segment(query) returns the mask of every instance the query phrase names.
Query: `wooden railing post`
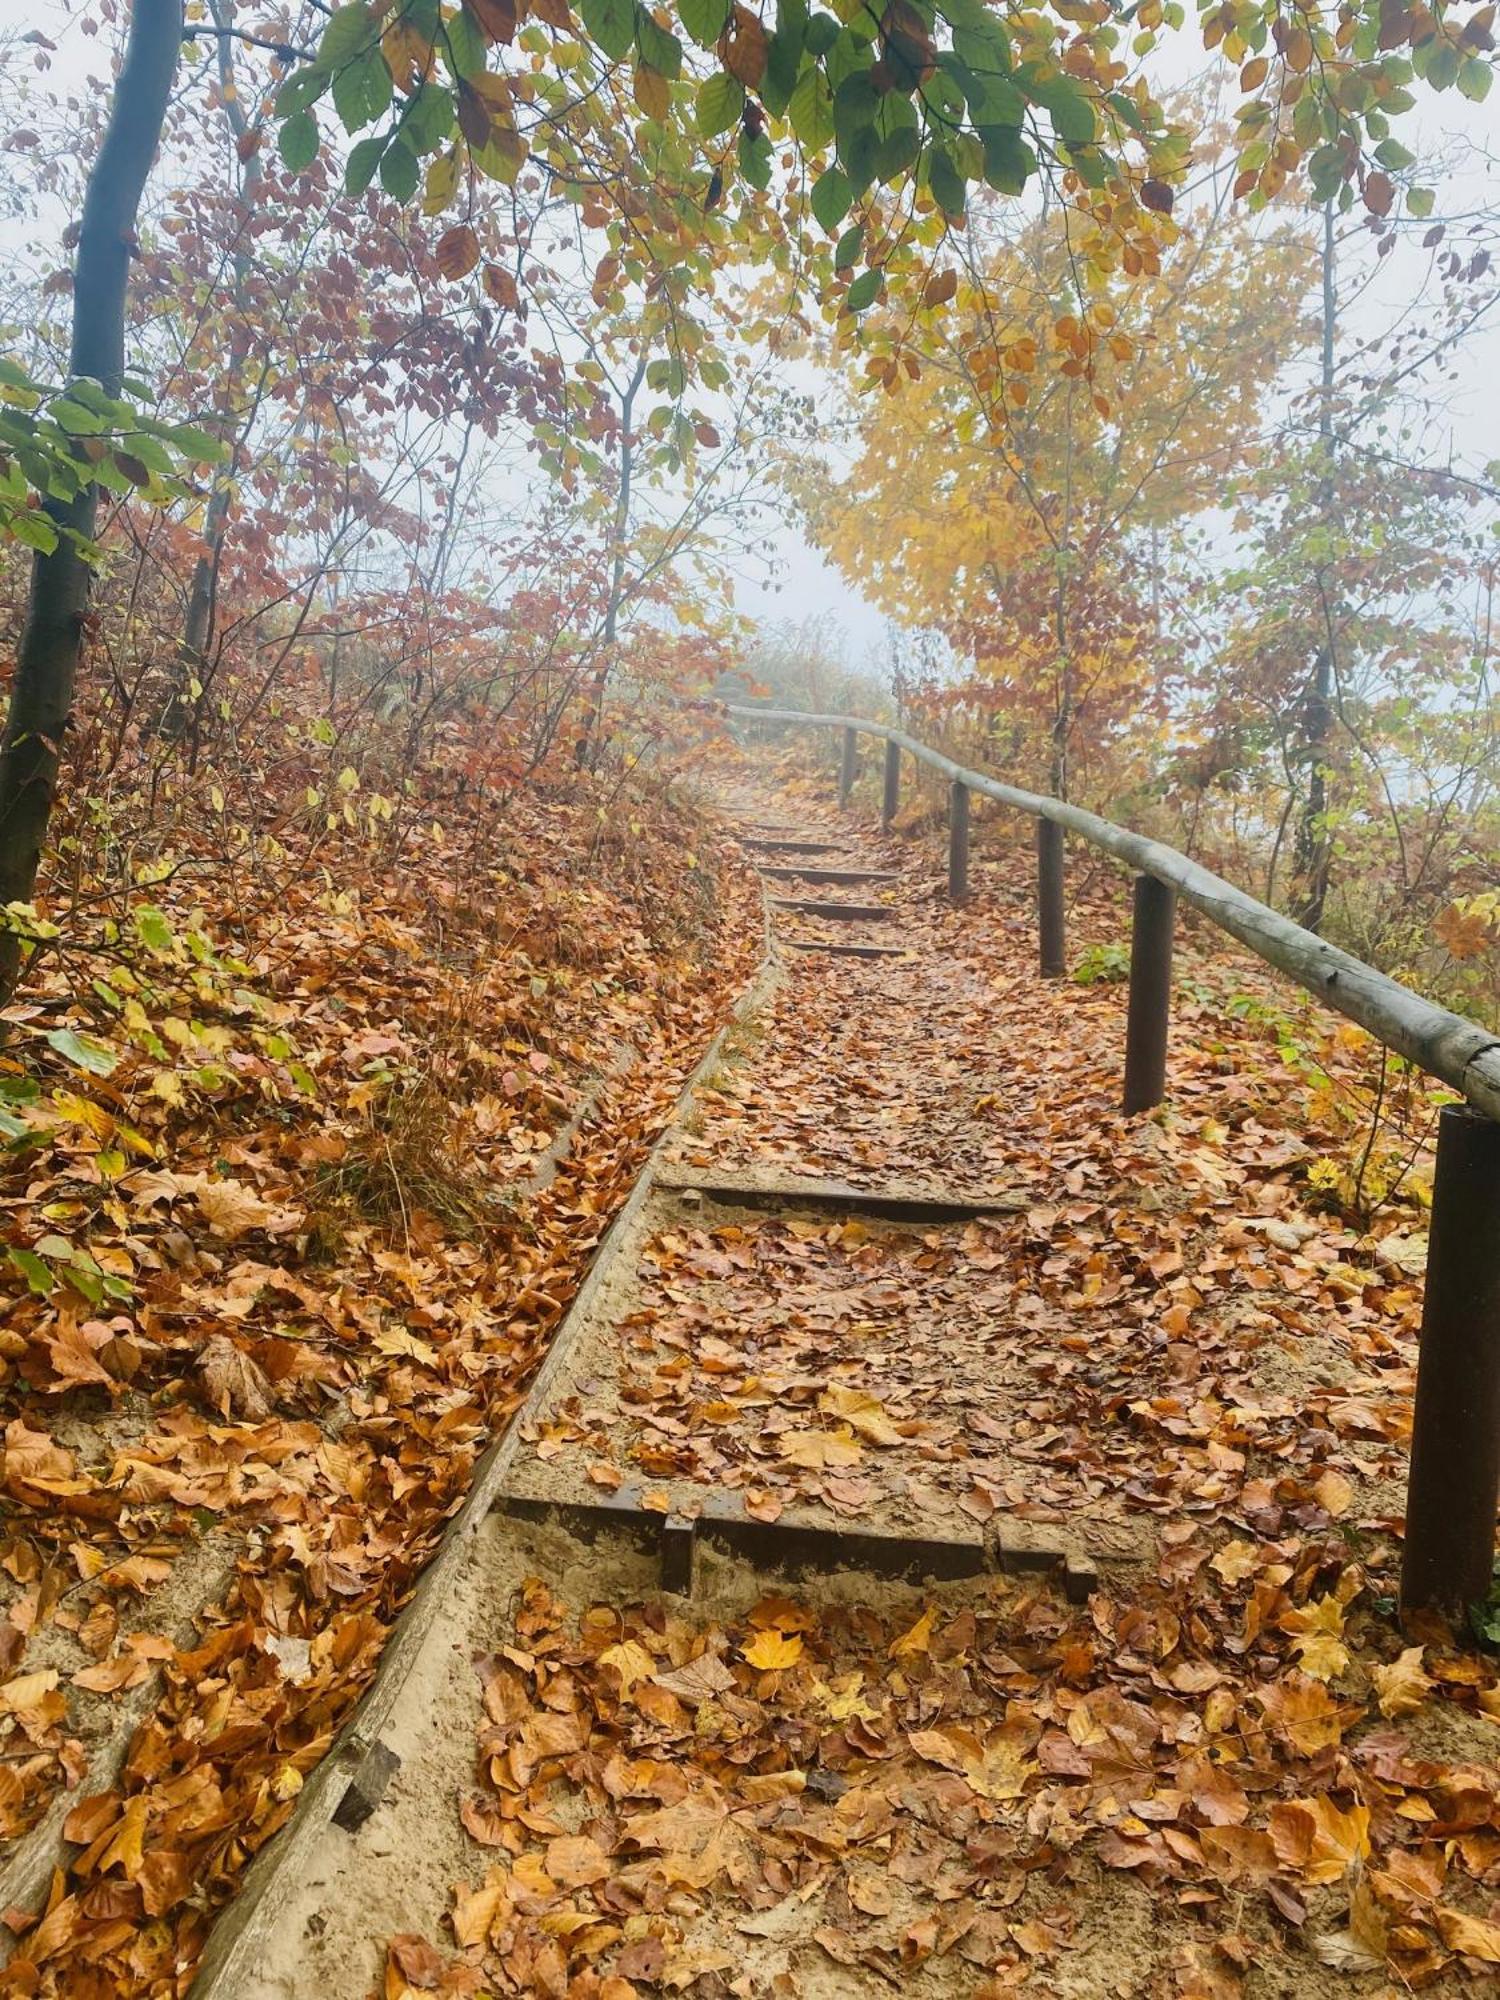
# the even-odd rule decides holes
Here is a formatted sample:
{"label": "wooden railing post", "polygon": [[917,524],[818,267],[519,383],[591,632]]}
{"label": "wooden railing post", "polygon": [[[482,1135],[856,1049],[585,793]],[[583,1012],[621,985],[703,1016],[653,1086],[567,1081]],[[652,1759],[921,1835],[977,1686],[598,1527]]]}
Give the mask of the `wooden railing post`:
{"label": "wooden railing post", "polygon": [[851,727],[846,727],[843,732],[839,780],[838,802],[841,810],[847,806],[855,780],[857,752],[857,732]]}
{"label": "wooden railing post", "polygon": [[1140,875],[1135,881],[1123,1102],[1127,1115],[1150,1109],[1161,1102],[1165,1094],[1167,1045],[1171,1000],[1175,890],[1151,875]]}
{"label": "wooden railing post", "polygon": [[882,830],[889,830],[897,814],[899,802],[900,768],[900,746],[893,740],[887,738],[885,747],[883,801],[881,820]]}
{"label": "wooden railing post", "polygon": [[1464,1106],[1449,1106],[1440,1113],[1416,1388],[1400,1598],[1402,1614],[1434,1610],[1462,1622],[1470,1605],[1485,1601],[1491,1588],[1500,1484],[1500,1125]]}
{"label": "wooden railing post", "polygon": [[1040,971],[1043,978],[1060,978],[1066,974],[1066,948],[1064,902],[1064,838],[1062,826],[1040,817],[1037,823],[1037,877]]}
{"label": "wooden railing post", "polygon": [[970,813],[970,794],[968,786],[959,779],[951,783],[949,813],[949,900],[959,906],[968,899],[968,887]]}

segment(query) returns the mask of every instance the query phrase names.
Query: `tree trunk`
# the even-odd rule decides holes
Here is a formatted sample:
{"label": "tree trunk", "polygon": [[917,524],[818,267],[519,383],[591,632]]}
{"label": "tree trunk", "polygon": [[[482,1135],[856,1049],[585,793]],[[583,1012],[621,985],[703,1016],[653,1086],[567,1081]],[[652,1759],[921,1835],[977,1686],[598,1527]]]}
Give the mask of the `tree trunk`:
{"label": "tree trunk", "polygon": [[600,663],[590,691],[588,711],[576,754],[579,768],[593,768],[599,757],[604,705],[617,647],[618,619],[624,596],[624,567],[630,515],[634,457],[633,414],[635,399],[645,379],[647,359],[643,352],[621,399],[621,446],[620,479],[612,528],[612,567],[610,588],[602,632]]}
{"label": "tree trunk", "polygon": [[[1335,664],[1331,616],[1324,611],[1329,634],[1315,656],[1303,701],[1301,760],[1307,772],[1307,787],[1296,833],[1293,862],[1298,892],[1292,910],[1298,922],[1315,933],[1321,929],[1329,887],[1332,855],[1327,819],[1329,804],[1327,753],[1331,724]],[[1336,314],[1333,206],[1325,204],[1322,255],[1322,339],[1320,401],[1320,446],[1323,462],[1319,507],[1326,521],[1333,502],[1332,467],[1334,446],[1332,416]],[[1319,579],[1319,600],[1326,602]]]}
{"label": "tree trunk", "polygon": [[[202,550],[194,565],[183,629],[171,686],[156,726],[162,735],[177,741],[195,729],[214,625],[222,550],[230,512],[238,430],[237,409],[250,352],[248,290],[251,266],[242,234],[258,198],[261,173],[258,152],[246,152],[240,171],[239,228],[232,256],[231,316],[228,354],[211,430],[229,450],[228,462],[216,476],[203,523]],[[236,85],[233,61],[234,0],[210,0],[210,12],[218,30],[218,63],[225,115],[236,142],[245,143],[252,130]]]}
{"label": "tree trunk", "polygon": [[[0,904],[31,900],[56,789],[62,741],[69,721],[87,611],[91,572],[85,551],[97,519],[98,488],[90,485],[69,502],[46,505],[60,538],[51,554],[37,554],[0,759]],[[159,141],[182,35],[182,0],[134,0],[129,36],[107,128],[87,183],[75,265],[70,376],[96,379],[111,394],[119,394],[124,372],[126,294],[137,208]],[[21,963],[20,939],[10,931],[0,933],[0,996],[12,989]]]}

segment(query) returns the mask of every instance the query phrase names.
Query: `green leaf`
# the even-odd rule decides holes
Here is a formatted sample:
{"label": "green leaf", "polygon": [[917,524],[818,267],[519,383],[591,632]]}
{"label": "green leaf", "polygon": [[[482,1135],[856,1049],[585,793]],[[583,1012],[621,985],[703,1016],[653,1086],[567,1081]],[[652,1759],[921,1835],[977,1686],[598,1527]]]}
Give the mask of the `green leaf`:
{"label": "green leaf", "polygon": [[42,1297],[48,1297],[55,1288],[56,1280],[46,1263],[31,1250],[20,1248],[10,1248],[9,1260],[26,1281],[31,1291]]}
{"label": "green leaf", "polygon": [[223,441],[192,425],[183,423],[163,427],[161,434],[196,463],[213,463],[223,460],[227,455],[227,449]]}
{"label": "green leaf", "polygon": [[1036,170],[1037,163],[1034,154],[1015,128],[1004,126],[984,130],[979,134],[983,148],[985,181],[996,191],[1011,195],[1018,195],[1023,192],[1027,180]]}
{"label": "green leaf", "polygon": [[346,166],[344,191],[351,195],[361,194],[368,188],[374,177],[387,143],[387,135],[383,133],[362,139],[351,149]]}
{"label": "green leaf", "polygon": [[331,70],[337,65],[346,63],[373,42],[377,33],[376,22],[369,7],[357,0],[355,4],[344,5],[334,12],[323,33],[318,50],[319,67]]}
{"label": "green leaf", "polygon": [[824,56],[837,40],[842,31],[839,21],[829,14],[820,12],[812,15],[807,25],[805,44],[808,51],[815,58]]}
{"label": "green leaf", "polygon": [[275,114],[278,119],[285,119],[308,108],[328,90],[331,79],[328,72],[319,65],[314,64],[296,72],[279,88],[275,102]]}
{"label": "green leaf", "polygon": [[82,1035],[71,1029],[48,1030],[43,1039],[70,1064],[88,1073],[102,1077],[108,1077],[117,1066],[119,1058],[115,1051],[91,1037]]}
{"label": "green leaf", "polygon": [[631,50],[635,37],[635,0],[582,0],[581,12],[584,26],[589,37],[606,57],[618,61]]}
{"label": "green leaf", "polygon": [[700,134],[705,137],[713,137],[734,125],[741,115],[745,99],[744,85],[726,73],[720,72],[706,80],[699,89],[696,98],[696,122]]}
{"label": "green leaf", "polygon": [[425,154],[435,150],[451,136],[456,122],[456,105],[452,94],[445,86],[428,81],[424,82],[409,104],[401,122],[400,136],[416,154]]}
{"label": "green leaf", "polygon": [[816,66],[809,66],[803,73],[792,92],[788,107],[788,116],[794,132],[804,148],[813,152],[824,150],[834,137],[833,96],[826,78]]}
{"label": "green leaf", "polygon": [[1493,81],[1493,73],[1488,64],[1480,58],[1471,56],[1463,61],[1458,72],[1457,81],[1460,93],[1472,102],[1481,103],[1487,98]]}
{"label": "green leaf", "polygon": [[741,173],[750,186],[763,191],[769,186],[772,169],[772,148],[769,136],[764,130],[753,139],[742,130],[738,141],[738,156]]}
{"label": "green leaf", "polygon": [[369,50],[354,59],[335,72],[332,88],[333,103],[346,131],[352,134],[383,112],[390,100],[391,80],[383,55],[377,50]]}
{"label": "green leaf", "polygon": [[1415,164],[1415,155],[1393,138],[1386,138],[1376,149],[1375,157],[1383,167],[1393,172],[1401,172]]}
{"label": "green leaf", "polygon": [[936,146],[930,149],[927,160],[929,187],[934,199],[946,215],[956,218],[963,216],[966,199],[966,185],[951,155],[944,147]]}
{"label": "green leaf", "polygon": [[319,143],[319,132],[316,118],[310,110],[296,112],[281,125],[278,137],[278,151],[288,170],[294,173],[305,171],[317,157]]}
{"label": "green leaf", "polygon": [[883,183],[890,184],[902,177],[917,159],[921,149],[920,135],[914,127],[899,128],[880,140],[875,150],[874,161],[875,176]]}
{"label": "green leaf", "polygon": [[966,11],[960,7],[950,10],[945,6],[942,10],[953,27],[953,52],[965,70],[977,78],[992,79],[1008,75],[1014,65],[1010,45],[1005,29],[997,18],[982,8],[961,22],[955,16]]}
{"label": "green leaf", "polygon": [[[1457,49],[1449,42],[1438,42],[1435,38],[1419,45],[1415,53],[1419,73],[1423,73],[1430,87],[1437,91],[1447,90],[1457,79],[1460,67],[1460,57]],[[1425,54],[1425,69],[1422,61]]]}
{"label": "green leaf", "polygon": [[399,136],[390,142],[379,162],[379,175],[382,187],[396,200],[404,202],[411,199],[417,188],[419,177],[419,163],[412,149]]}
{"label": "green leaf", "polygon": [[878,269],[871,269],[864,272],[852,283],[846,296],[846,304],[851,311],[863,311],[880,296],[884,282],[884,273]]}
{"label": "green leaf", "polygon": [[1435,202],[1434,190],[1417,187],[1413,187],[1406,192],[1406,206],[1409,213],[1419,219],[1425,219],[1432,214]]}
{"label": "green leaf", "polygon": [[834,82],[834,116],[836,132],[842,148],[857,131],[873,126],[884,102],[876,90],[867,65]]}
{"label": "green leaf", "polygon": [[107,422],[96,412],[69,395],[57,399],[48,406],[48,414],[56,424],[70,435],[97,435],[109,428]]}
{"label": "green leaf", "polygon": [[1057,137],[1070,146],[1093,142],[1096,131],[1096,120],[1093,106],[1077,84],[1069,78],[1061,76],[1031,88],[1031,97],[1048,111]]}
{"label": "green leaf", "polygon": [[842,170],[835,166],[821,174],[811,190],[810,205],[815,218],[828,233],[834,233],[847,215],[854,197],[853,190],[848,178]]}
{"label": "green leaf", "polygon": [[676,36],[662,29],[645,7],[640,7],[635,16],[635,45],[642,61],[650,68],[670,80],[676,80],[682,72],[682,47]]}
{"label": "green leaf", "polygon": [[58,547],[59,539],[57,530],[46,515],[35,510],[23,510],[4,518],[5,531],[15,540],[44,554],[50,554]]}
{"label": "green leaf", "polygon": [[766,72],[760,87],[760,95],[767,110],[774,117],[785,116],[802,68],[808,22],[807,0],[778,0],[776,29],[768,46]]}
{"label": "green leaf", "polygon": [[148,949],[159,954],[171,954],[175,944],[175,936],[163,912],[155,906],[139,905],[133,912],[134,925],[138,936]]}
{"label": "green leaf", "polygon": [[707,49],[715,44],[728,22],[731,9],[731,0],[680,0],[679,11],[683,26],[694,41]]}
{"label": "green leaf", "polygon": [[857,260],[864,240],[864,225],[860,222],[847,230],[839,239],[835,248],[834,267],[836,271],[848,270]]}
{"label": "green leaf", "polygon": [[468,80],[483,74],[487,65],[487,47],[484,36],[472,14],[464,8],[446,20],[442,44],[449,72],[458,80]]}
{"label": "green leaf", "polygon": [[959,85],[975,125],[1007,125],[1019,128],[1024,124],[1026,106],[1024,98],[1013,82],[1004,75],[952,67],[948,58],[942,58],[943,66]]}

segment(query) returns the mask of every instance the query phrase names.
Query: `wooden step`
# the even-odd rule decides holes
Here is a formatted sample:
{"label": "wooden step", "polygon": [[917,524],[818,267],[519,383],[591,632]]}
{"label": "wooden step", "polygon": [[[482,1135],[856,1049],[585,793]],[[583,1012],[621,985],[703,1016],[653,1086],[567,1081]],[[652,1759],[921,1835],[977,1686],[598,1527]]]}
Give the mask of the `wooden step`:
{"label": "wooden step", "polygon": [[747,835],[741,837],[744,845],[776,852],[819,854],[842,853],[845,849],[846,843],[805,839]]}
{"label": "wooden step", "polygon": [[782,940],[788,949],[809,953],[821,952],[828,955],[868,959],[905,957],[909,954],[905,947],[883,945],[823,942],[794,939]]}
{"label": "wooden step", "polygon": [[801,880],[832,885],[855,885],[868,882],[891,882],[900,879],[897,872],[850,868],[841,868],[813,865],[804,866],[759,864],[759,872],[770,880]]}
{"label": "wooden step", "polygon": [[658,1190],[719,1205],[764,1210],[805,1207],[892,1221],[924,1224],[961,1221],[983,1216],[1024,1213],[1030,1205],[1028,1199],[1017,1194],[875,1190],[823,1177],[761,1171],[750,1177],[712,1170],[694,1172],[690,1167],[676,1164],[657,1173],[653,1186]]}
{"label": "wooden step", "polygon": [[813,918],[825,918],[837,921],[863,921],[880,922],[894,920],[900,913],[889,906],[777,897],[772,899],[773,907]]}

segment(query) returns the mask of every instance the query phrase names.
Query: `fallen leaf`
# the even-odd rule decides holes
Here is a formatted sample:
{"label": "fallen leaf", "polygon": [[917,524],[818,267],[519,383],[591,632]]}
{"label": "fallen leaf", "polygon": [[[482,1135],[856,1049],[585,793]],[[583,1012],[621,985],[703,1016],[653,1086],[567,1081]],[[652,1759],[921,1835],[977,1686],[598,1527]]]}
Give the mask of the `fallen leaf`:
{"label": "fallen leaf", "polygon": [[1419,1644],[1402,1651],[1394,1662],[1371,1667],[1371,1676],[1376,1688],[1378,1705],[1382,1715],[1389,1719],[1414,1712],[1424,1704],[1435,1685],[1423,1668],[1424,1648]]}
{"label": "fallen leaf", "polygon": [[760,1670],[775,1671],[791,1667],[802,1657],[804,1646],[803,1638],[797,1634],[785,1635],[770,1628],[758,1633],[753,1641],[741,1650],[746,1662]]}

